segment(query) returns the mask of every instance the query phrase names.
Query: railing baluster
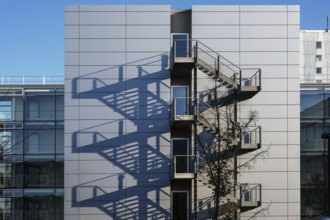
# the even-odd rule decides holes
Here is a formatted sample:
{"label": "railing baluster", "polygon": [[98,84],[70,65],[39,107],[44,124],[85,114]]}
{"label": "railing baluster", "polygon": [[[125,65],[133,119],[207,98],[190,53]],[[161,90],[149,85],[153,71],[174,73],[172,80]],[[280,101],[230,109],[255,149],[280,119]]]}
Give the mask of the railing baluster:
{"label": "railing baluster", "polygon": [[197,60],[198,57],[198,49],[199,51],[198,41],[196,41],[196,47],[195,54],[196,52],[195,56]]}

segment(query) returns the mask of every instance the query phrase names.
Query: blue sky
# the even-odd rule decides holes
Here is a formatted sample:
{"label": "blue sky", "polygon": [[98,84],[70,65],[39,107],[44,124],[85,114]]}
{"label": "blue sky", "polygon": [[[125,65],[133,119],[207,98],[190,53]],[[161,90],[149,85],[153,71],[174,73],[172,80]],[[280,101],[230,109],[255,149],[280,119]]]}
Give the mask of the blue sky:
{"label": "blue sky", "polygon": [[64,75],[64,42],[63,38],[64,34],[64,5],[79,4],[167,4],[176,9],[191,8],[191,5],[195,5],[202,4],[206,5],[221,4],[255,4],[264,4],[271,5],[288,4],[301,5],[301,29],[326,29],[326,16],[330,14],[330,0],[173,0],[171,1],[161,0],[71,0],[0,0],[0,75],[12,75],[19,76],[23,75],[27,76],[31,75],[35,76],[46,75]]}

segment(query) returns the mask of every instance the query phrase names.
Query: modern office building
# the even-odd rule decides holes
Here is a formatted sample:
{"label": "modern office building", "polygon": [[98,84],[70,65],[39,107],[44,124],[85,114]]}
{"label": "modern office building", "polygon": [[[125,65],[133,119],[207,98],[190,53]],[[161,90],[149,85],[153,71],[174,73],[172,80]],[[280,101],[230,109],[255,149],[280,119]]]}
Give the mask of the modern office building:
{"label": "modern office building", "polygon": [[[207,183],[208,179],[199,170],[200,161],[195,133],[213,134],[212,122],[200,111],[202,101],[223,108],[233,104],[234,124],[244,120],[250,111],[258,111],[258,120],[255,125],[256,129],[237,136],[234,161],[238,167],[261,150],[268,149],[268,157],[255,159],[249,169],[240,170],[235,179],[238,189],[242,186],[250,186],[228,198],[227,204],[233,202],[238,204],[238,217],[246,220],[262,208],[268,211],[261,219],[300,219],[300,192],[299,41],[299,6],[194,6],[189,10],[173,10],[168,6],[82,6],[76,5],[65,8],[65,156],[65,184],[64,219],[188,219],[193,218],[204,219],[211,218],[213,203],[206,200],[213,194]],[[206,93],[215,84],[222,94],[218,100]]]}
{"label": "modern office building", "polygon": [[63,85],[24,85],[1,85],[0,90],[0,205],[0,219],[8,220],[21,219],[25,220],[36,219],[41,219],[45,220],[50,219],[58,220],[63,219],[64,209],[63,203],[64,199],[64,94]]}
{"label": "modern office building", "polygon": [[321,138],[322,134],[329,134],[329,78],[330,80],[329,69],[330,33],[326,30],[302,30],[300,34],[301,41],[300,44],[300,54],[301,96],[301,188],[301,205],[302,217],[309,218],[324,215],[327,208],[327,182],[329,172],[327,168],[328,160],[328,145],[327,140]]}
{"label": "modern office building", "polygon": [[329,133],[329,108],[330,88],[329,84],[317,84],[301,84],[301,199],[302,217],[307,219],[325,214],[327,201],[327,181],[329,173],[327,169],[328,157],[328,145],[327,140],[321,138],[322,134]]}

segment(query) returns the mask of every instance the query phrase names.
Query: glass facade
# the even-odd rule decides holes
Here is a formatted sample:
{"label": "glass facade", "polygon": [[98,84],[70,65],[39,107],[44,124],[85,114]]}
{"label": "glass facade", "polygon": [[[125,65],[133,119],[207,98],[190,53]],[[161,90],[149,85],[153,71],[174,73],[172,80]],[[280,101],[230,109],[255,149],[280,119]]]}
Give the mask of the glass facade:
{"label": "glass facade", "polygon": [[63,86],[43,86],[41,88],[32,86],[20,87],[16,89],[3,86],[0,89],[0,190],[0,220],[3,219],[9,220],[18,219],[30,220],[34,219],[43,220],[59,220],[63,219],[64,211],[64,189],[64,93]]}
{"label": "glass facade", "polygon": [[301,203],[302,219],[309,219],[318,216],[326,211],[327,187],[327,163],[328,145],[327,140],[321,138],[322,133],[330,133],[330,86],[325,85],[321,86],[301,85],[301,109],[300,113],[301,119]]}

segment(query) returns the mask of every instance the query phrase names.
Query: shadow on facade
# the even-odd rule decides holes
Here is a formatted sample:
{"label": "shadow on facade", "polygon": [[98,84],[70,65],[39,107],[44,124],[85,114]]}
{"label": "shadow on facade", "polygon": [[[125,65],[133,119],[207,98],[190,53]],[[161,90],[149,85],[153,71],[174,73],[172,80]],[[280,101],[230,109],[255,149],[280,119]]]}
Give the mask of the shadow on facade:
{"label": "shadow on facade", "polygon": [[[162,54],[127,64],[90,73],[73,79],[72,84],[72,99],[83,99],[98,100],[104,106],[112,110],[117,115],[115,119],[104,119],[72,134],[72,152],[80,154],[81,159],[86,152],[86,157],[97,153],[110,163],[109,175],[87,174],[89,180],[72,188],[72,207],[95,207],[115,219],[170,219],[170,212],[169,208],[170,200],[169,150],[170,140],[164,134],[169,132],[170,128],[169,124],[168,97],[164,100],[164,96],[162,87],[166,87],[167,91],[171,90],[161,79],[169,79],[167,66],[168,55]],[[109,76],[108,79],[103,76],[109,72],[115,73],[114,77]],[[89,114],[99,114],[96,106],[94,111]],[[101,173],[105,173],[104,168],[100,167]],[[165,147],[168,154],[164,154]],[[90,180],[94,175],[95,179]],[[166,190],[162,189],[167,186]]]}

